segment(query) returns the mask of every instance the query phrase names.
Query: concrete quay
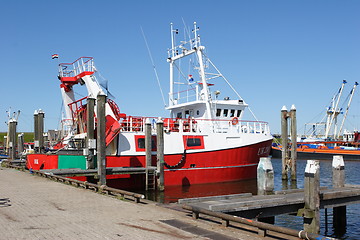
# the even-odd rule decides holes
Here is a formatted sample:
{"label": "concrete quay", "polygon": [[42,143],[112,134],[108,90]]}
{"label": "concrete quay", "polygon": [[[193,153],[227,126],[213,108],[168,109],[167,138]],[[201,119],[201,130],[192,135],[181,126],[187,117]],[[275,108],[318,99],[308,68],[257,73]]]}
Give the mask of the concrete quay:
{"label": "concrete quay", "polygon": [[[226,228],[210,221],[193,220],[187,212],[179,211],[151,202],[140,203],[128,202],[80,188],[75,187],[36,176],[29,173],[7,168],[0,168],[0,239],[134,239],[256,239],[262,239],[256,233],[239,231],[233,228]],[[9,199],[8,204],[5,199]]]}

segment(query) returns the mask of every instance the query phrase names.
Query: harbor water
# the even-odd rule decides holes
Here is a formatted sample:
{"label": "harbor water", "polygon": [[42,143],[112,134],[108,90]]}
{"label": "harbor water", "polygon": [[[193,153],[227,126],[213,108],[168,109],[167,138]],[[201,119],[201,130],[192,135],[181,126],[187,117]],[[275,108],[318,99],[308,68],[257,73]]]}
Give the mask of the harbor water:
{"label": "harbor water", "polygon": [[[257,184],[256,179],[252,180],[248,180],[228,183],[206,184],[186,186],[178,186],[166,187],[164,192],[160,194],[159,193],[151,192],[147,193],[147,197],[148,199],[164,203],[168,203],[177,202],[178,199],[183,198],[187,198],[209,196],[245,193],[257,194]],[[345,233],[335,234],[334,231],[332,221],[332,210],[331,208],[327,210],[327,227],[325,223],[325,210],[321,208],[321,221],[320,234],[326,236],[350,240],[360,239],[360,223],[358,220],[360,217],[360,204],[352,204],[347,206],[347,227]],[[297,160],[297,173],[298,179],[296,185],[291,185],[290,181],[284,184],[281,179],[281,159],[273,158],[272,161],[274,172],[275,186],[275,190],[280,190],[298,188],[303,188],[304,173],[306,164],[306,160]],[[360,177],[358,173],[360,172],[360,161],[345,161],[346,183],[349,184],[360,184]],[[332,160],[320,160],[320,181],[321,187],[332,187]],[[275,224],[277,225],[299,230],[303,229],[303,218],[289,215],[281,215],[276,217]]]}

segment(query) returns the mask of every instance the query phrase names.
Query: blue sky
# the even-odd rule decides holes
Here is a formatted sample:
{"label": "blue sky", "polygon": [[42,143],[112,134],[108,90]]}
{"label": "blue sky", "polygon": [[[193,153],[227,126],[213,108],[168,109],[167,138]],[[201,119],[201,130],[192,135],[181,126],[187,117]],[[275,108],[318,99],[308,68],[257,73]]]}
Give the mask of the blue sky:
{"label": "blue sky", "polygon": [[[92,0],[38,1],[2,0],[0,20],[1,35],[0,40],[1,87],[0,116],[0,131],[6,131],[6,112],[11,106],[11,111],[21,110],[17,131],[33,131],[33,114],[36,109],[42,109],[45,113],[46,129],[56,129],[60,118],[61,98],[57,76],[57,61],[50,58],[53,53],[59,54],[61,62],[71,62],[81,56],[92,56],[99,71],[109,82],[109,88],[121,110],[129,115],[167,116],[141,31],[141,26],[148,42],[163,87],[167,87],[168,77],[167,50],[170,46],[169,24],[173,22],[181,31],[184,27],[183,20],[189,28],[195,20],[198,24],[203,43],[207,49],[207,54],[250,106],[259,120],[268,121],[273,133],[280,133],[280,110],[284,104],[289,108],[293,103],[297,107],[298,131],[302,134],[303,125],[324,111],[332,96],[339,88],[343,79],[349,81],[343,95],[348,93],[354,82],[359,81],[360,59],[360,1],[351,0],[343,1],[323,0],[313,1],[280,0],[170,1],[96,1]],[[360,95],[356,93],[349,118],[352,122],[349,128],[360,128],[355,118],[360,110]]]}

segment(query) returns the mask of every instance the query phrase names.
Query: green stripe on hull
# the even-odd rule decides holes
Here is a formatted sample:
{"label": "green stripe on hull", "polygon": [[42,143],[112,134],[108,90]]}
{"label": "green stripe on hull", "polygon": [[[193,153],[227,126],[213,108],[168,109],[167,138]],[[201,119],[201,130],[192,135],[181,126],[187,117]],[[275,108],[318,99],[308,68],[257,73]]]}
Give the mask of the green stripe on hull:
{"label": "green stripe on hull", "polygon": [[86,169],[86,160],[85,156],[67,155],[59,155],[58,158],[58,169],[64,169],[73,168]]}

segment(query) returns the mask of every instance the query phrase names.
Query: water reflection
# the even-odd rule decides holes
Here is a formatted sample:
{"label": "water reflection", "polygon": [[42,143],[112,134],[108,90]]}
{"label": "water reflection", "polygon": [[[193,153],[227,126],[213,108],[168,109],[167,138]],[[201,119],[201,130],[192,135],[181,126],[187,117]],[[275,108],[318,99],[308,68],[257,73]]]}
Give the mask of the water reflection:
{"label": "water reflection", "polygon": [[166,187],[164,193],[154,192],[156,191],[145,192],[147,199],[155,201],[162,203],[173,203],[178,201],[178,199],[185,198],[204,197],[209,196],[224,195],[244,193],[248,193],[257,194],[257,182],[255,178],[250,180],[245,180],[233,182],[220,183],[212,184],[201,184],[186,186],[172,186]]}

